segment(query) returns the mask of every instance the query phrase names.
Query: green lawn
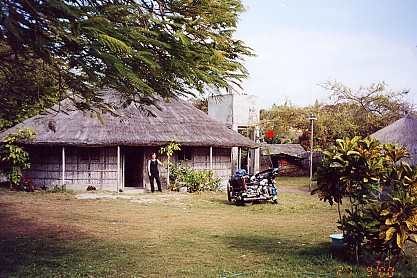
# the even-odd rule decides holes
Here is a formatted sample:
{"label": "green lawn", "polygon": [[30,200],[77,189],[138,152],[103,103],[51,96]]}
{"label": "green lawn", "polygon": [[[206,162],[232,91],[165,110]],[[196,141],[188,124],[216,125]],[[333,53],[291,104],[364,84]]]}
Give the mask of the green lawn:
{"label": "green lawn", "polygon": [[[279,204],[256,204],[248,207],[229,205],[225,192],[193,194],[168,192],[164,193],[133,195],[128,198],[124,195],[113,195],[121,198],[77,199],[76,193],[12,192],[5,189],[0,190],[0,277],[367,277],[372,270],[373,277],[391,277],[380,268],[380,276],[378,276],[377,262],[368,262],[359,267],[349,260],[349,255],[342,249],[332,246],[327,235],[338,232],[336,227],[337,215],[336,208],[319,201],[317,196],[311,196],[306,189],[309,178],[280,178],[278,182]],[[417,277],[416,253],[412,250],[406,255],[406,259],[395,268],[395,277]],[[382,262],[380,266],[389,267]]]}

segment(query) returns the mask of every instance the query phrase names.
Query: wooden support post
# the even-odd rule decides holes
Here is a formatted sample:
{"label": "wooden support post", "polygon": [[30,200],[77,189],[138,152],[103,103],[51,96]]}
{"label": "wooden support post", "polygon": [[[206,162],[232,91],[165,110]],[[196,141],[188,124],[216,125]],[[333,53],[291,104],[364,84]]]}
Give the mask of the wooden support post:
{"label": "wooden support post", "polygon": [[210,146],[210,169],[212,172],[213,168],[213,148],[214,147]]}
{"label": "wooden support post", "polygon": [[62,185],[64,185],[66,181],[65,180],[65,148],[63,145],[62,150]]}
{"label": "wooden support post", "polygon": [[120,188],[120,163],[121,165],[120,161],[121,157],[120,152],[120,146],[117,146],[117,192],[119,192]]}

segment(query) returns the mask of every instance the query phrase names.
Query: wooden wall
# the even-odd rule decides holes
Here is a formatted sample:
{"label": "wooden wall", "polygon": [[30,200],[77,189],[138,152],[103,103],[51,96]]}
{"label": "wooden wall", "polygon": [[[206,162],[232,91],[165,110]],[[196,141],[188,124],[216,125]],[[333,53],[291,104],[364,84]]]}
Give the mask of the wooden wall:
{"label": "wooden wall", "polygon": [[[230,177],[232,172],[231,165],[231,148],[213,148],[212,169],[215,176],[223,180],[228,180]],[[188,147],[184,146],[180,148],[184,151],[187,147],[191,153],[191,160],[186,160],[184,163],[191,166],[196,170],[210,170],[210,147]],[[166,155],[162,155],[158,154],[158,148],[149,148],[144,151],[145,158],[143,166],[144,168],[144,174],[143,183],[146,188],[150,189],[150,184],[149,179],[146,172],[147,163],[150,157],[152,152],[156,152],[158,155],[158,159],[163,162],[167,160]],[[164,166],[159,166],[160,175],[163,186],[166,185],[167,172]],[[179,162],[178,152],[174,152],[171,162],[175,163]]]}
{"label": "wooden wall", "polygon": [[29,153],[30,162],[31,166],[30,169],[26,170],[24,174],[30,176],[34,181],[37,187],[43,187],[45,186],[51,189],[55,186],[62,186],[62,148],[58,147],[29,147],[27,149]]}
{"label": "wooden wall", "polygon": [[[117,147],[65,147],[65,179],[63,182],[62,147],[42,146],[44,147],[37,146],[28,148],[30,155],[31,168],[25,172],[34,180],[37,187],[41,187],[45,186],[52,190],[56,186],[61,187],[64,181],[67,189],[82,190],[86,190],[88,186],[93,186],[98,190],[106,190],[117,191],[118,187],[117,178],[118,178],[117,167]],[[211,166],[215,176],[223,180],[227,180],[231,174],[231,149],[223,148],[213,148],[212,158],[212,162]],[[189,147],[191,152],[191,160],[184,162],[193,166],[195,170],[210,170],[210,147]],[[158,152],[158,148],[145,148],[137,147],[143,155],[143,159],[136,161],[126,161],[130,163],[138,163],[137,167],[138,171],[143,171],[141,186],[150,188],[149,179],[147,173],[147,163],[152,152]],[[123,147],[121,153],[119,188],[123,188],[124,183],[123,164]],[[161,180],[165,186],[167,173],[165,166],[159,166]],[[172,158],[173,163],[178,162],[178,152]],[[163,162],[167,160],[166,156],[160,155],[159,158]]]}
{"label": "wooden wall", "polygon": [[[212,169],[215,176],[221,179],[227,179],[230,177],[232,169],[231,168],[231,148],[213,148],[212,153]],[[193,166],[195,170],[210,170],[210,147],[193,147],[191,151],[192,155],[192,161],[186,161],[186,163]]]}
{"label": "wooden wall", "polygon": [[62,147],[31,147],[29,150],[31,167],[27,172],[35,182],[36,186],[40,187],[45,186],[51,189],[56,186],[60,186],[65,183],[67,189],[84,190],[89,186],[93,186],[101,190],[117,190],[117,147],[107,148],[89,148],[65,147],[65,179],[63,182],[62,169]]}

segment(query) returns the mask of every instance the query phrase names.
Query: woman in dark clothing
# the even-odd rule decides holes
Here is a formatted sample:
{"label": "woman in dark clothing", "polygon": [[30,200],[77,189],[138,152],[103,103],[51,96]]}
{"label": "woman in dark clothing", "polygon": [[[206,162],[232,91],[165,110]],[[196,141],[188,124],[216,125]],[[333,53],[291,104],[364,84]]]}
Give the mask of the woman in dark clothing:
{"label": "woman in dark clothing", "polygon": [[151,192],[153,192],[155,191],[154,184],[154,180],[155,178],[158,187],[158,191],[161,192],[162,192],[161,182],[160,179],[159,175],[158,164],[162,166],[162,162],[157,159],[156,153],[152,153],[151,155],[151,159],[149,159],[148,164],[148,173],[150,181],[151,187]]}

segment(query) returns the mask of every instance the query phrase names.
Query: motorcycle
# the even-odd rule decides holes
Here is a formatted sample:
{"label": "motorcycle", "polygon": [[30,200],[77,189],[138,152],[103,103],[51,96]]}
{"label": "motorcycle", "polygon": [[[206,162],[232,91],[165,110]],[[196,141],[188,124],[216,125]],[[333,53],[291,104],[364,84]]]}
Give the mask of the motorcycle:
{"label": "motorcycle", "polygon": [[278,175],[278,168],[272,168],[260,172],[252,176],[248,175],[244,169],[240,169],[236,171],[234,175],[229,179],[227,187],[228,201],[237,205],[244,205],[246,206],[251,205],[255,202],[271,201],[275,204],[278,203],[277,192],[275,185],[275,179]]}

